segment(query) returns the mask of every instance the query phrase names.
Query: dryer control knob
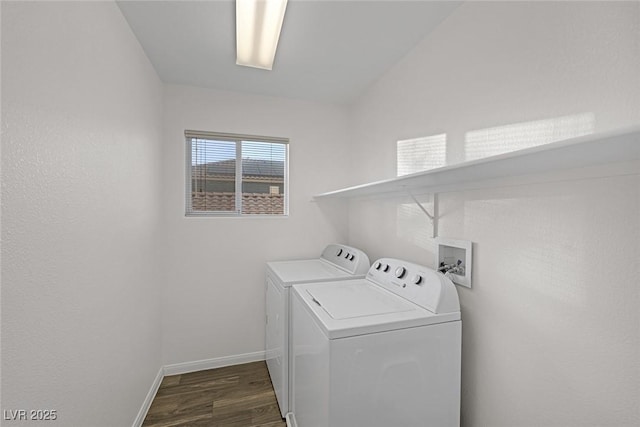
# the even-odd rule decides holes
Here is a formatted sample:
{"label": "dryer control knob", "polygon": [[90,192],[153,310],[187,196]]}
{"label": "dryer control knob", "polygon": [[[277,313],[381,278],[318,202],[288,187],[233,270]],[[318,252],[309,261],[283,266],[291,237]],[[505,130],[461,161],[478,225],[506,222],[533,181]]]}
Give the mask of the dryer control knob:
{"label": "dryer control knob", "polygon": [[411,282],[417,285],[418,285],[422,283],[422,276],[418,274],[417,274],[412,278]]}
{"label": "dryer control knob", "polygon": [[336,256],[340,256],[343,252],[343,249],[338,249],[337,254],[336,252]]}
{"label": "dryer control knob", "polygon": [[374,264],[374,268],[377,270],[381,270],[380,269],[382,265],[379,261]]}
{"label": "dryer control knob", "polygon": [[406,269],[403,267],[398,267],[395,271],[395,275],[397,278],[401,278],[405,276],[406,272]]}
{"label": "dryer control knob", "polygon": [[390,268],[391,267],[387,264],[383,265],[382,269],[384,272],[388,272]]}
{"label": "dryer control knob", "polygon": [[353,261],[355,257],[352,253],[348,258],[350,261]]}

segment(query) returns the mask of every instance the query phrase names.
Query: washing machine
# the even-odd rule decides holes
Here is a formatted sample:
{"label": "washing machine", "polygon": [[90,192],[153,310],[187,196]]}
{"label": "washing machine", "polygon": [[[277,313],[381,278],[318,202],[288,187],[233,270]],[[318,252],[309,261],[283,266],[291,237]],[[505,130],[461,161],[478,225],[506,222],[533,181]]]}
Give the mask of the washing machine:
{"label": "washing machine", "polygon": [[338,244],[331,244],[324,249],[319,258],[313,259],[268,262],[266,269],[266,334],[265,338],[266,362],[281,413],[283,419],[290,410],[290,374],[291,370],[290,359],[290,290],[292,285],[311,282],[323,282],[330,283],[334,281],[346,282],[350,280],[364,278],[370,266],[369,259],[364,252],[356,248]]}
{"label": "washing machine", "polygon": [[457,292],[452,282],[442,274],[427,267],[391,258],[384,258],[375,262],[364,279],[326,283],[308,283],[294,286],[292,294],[292,355],[293,359],[292,410],[286,417],[288,426],[299,427],[438,427],[459,426],[460,417],[461,345],[461,317]]}

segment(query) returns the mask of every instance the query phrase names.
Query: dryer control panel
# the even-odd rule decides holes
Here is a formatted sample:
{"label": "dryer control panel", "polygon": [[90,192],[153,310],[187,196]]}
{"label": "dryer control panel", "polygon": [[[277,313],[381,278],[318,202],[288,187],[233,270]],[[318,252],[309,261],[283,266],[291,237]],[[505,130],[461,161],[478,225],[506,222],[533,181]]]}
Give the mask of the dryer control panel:
{"label": "dryer control panel", "polygon": [[364,252],[356,248],[338,244],[331,244],[326,247],[322,253],[321,258],[322,259],[339,267],[354,275],[365,275],[369,269],[370,265],[368,257]]}
{"label": "dryer control panel", "polygon": [[392,258],[382,258],[373,263],[367,274],[367,278],[389,291],[427,309],[436,314],[460,311],[458,296],[455,286],[449,279],[442,274],[428,267]]}

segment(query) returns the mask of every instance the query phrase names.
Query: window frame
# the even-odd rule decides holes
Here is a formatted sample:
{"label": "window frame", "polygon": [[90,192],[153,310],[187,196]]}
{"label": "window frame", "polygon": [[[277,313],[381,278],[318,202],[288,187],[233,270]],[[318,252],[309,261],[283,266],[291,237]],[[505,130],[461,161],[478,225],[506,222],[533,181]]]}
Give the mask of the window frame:
{"label": "window frame", "polygon": [[[289,214],[289,138],[263,136],[202,131],[184,130],[185,140],[185,217],[252,218],[287,218]],[[235,202],[236,210],[230,211],[194,211],[192,207],[192,139],[203,139],[232,142],[236,143],[235,174]],[[285,151],[283,193],[283,214],[270,214],[266,213],[256,214],[242,213],[242,201],[243,197],[242,186],[242,142],[274,143],[284,145]]]}

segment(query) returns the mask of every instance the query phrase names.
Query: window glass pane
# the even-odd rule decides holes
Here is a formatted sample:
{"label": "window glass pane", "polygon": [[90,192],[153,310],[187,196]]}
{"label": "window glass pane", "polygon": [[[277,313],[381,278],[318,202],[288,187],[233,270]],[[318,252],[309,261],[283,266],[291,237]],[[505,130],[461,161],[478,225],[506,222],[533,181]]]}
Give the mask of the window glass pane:
{"label": "window glass pane", "polygon": [[236,142],[191,138],[191,199],[192,211],[236,211],[235,197],[236,151]]}
{"label": "window glass pane", "polygon": [[286,144],[246,141],[242,141],[242,214],[261,214],[282,215],[285,211],[284,201],[285,197],[285,182]]}

